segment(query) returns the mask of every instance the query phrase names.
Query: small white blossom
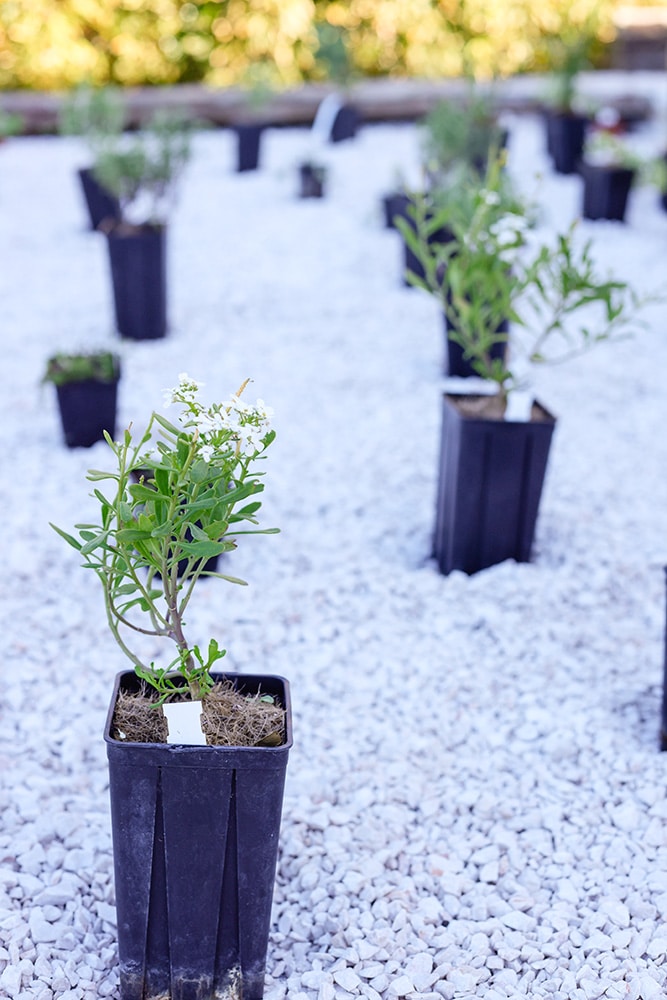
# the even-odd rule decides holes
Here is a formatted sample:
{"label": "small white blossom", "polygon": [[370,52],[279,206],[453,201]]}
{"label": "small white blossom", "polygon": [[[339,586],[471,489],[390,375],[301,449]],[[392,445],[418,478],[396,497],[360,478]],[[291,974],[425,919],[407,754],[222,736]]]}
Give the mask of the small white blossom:
{"label": "small white blossom", "polygon": [[167,406],[177,402],[192,403],[197,392],[205,384],[190,377],[187,373],[183,372],[178,375],[178,385],[174,388],[164,390],[164,399]]}
{"label": "small white blossom", "polygon": [[500,204],[500,198],[499,193],[495,191],[485,189],[481,192],[482,198],[484,202],[487,206],[496,206]]}
{"label": "small white blossom", "polygon": [[214,449],[212,445],[204,444],[199,447],[199,452],[203,460],[208,463],[210,462],[214,454]]}

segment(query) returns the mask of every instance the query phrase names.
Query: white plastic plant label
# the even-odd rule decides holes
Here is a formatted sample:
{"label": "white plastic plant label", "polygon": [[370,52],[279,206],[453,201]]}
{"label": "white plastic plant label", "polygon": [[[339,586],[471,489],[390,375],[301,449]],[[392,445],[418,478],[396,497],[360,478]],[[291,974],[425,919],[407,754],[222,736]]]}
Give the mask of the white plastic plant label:
{"label": "white plastic plant label", "polygon": [[532,393],[528,390],[514,390],[508,395],[505,417],[506,421],[528,422],[531,418],[533,399]]}
{"label": "white plastic plant label", "polygon": [[206,745],[206,738],[202,730],[201,721],[201,702],[177,702],[179,703],[163,704],[163,710],[168,726],[167,744],[175,744],[201,746]]}
{"label": "white plastic plant label", "polygon": [[329,93],[322,101],[318,107],[311,128],[311,135],[325,144],[329,140],[335,119],[342,106],[342,102],[339,96],[334,93]]}

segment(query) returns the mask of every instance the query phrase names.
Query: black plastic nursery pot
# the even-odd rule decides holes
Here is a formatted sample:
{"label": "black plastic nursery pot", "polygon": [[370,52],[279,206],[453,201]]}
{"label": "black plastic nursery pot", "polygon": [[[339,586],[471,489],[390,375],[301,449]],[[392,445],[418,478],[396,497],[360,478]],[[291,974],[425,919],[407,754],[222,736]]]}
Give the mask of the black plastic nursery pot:
{"label": "black plastic nursery pot", "polygon": [[384,223],[384,227],[388,229],[395,229],[395,217],[407,218],[407,208],[410,202],[409,196],[403,192],[393,192],[382,197],[382,207]]}
{"label": "black plastic nursery pot", "polygon": [[109,219],[114,220],[119,218],[120,210],[118,199],[103,187],[97,180],[91,168],[84,168],[77,170],[88,213],[91,229],[97,230],[103,222]]}
{"label": "black plastic nursery pot", "polygon": [[285,776],[292,735],[289,684],[284,678],[266,675],[215,674],[216,680],[226,676],[240,689],[252,694],[261,692],[274,695],[286,710],[285,744],[277,747],[229,747],[126,743],[111,738],[112,716],[119,690],[137,690],[138,681],[133,671],[118,674],[105,729],[109,770],[121,1000],[216,1000],[228,996],[245,1000],[262,1000]]}
{"label": "black plastic nursery pot", "polygon": [[351,139],[356,136],[360,123],[360,115],[356,108],[348,104],[343,104],[338,110],[335,116],[331,127],[330,136],[330,142],[335,143]]}
{"label": "black plastic nursery pot", "polygon": [[582,155],[588,121],[585,116],[572,113],[552,112],[546,117],[547,129],[547,146],[551,155],[555,171],[561,174],[571,174],[576,172]]}
{"label": "black plastic nursery pot", "polygon": [[533,419],[527,423],[464,415],[460,408],[465,400],[480,400],[480,398],[444,394],[439,477],[433,552],[443,575],[457,570],[472,574],[508,559],[524,562],[529,561],[555,420],[538,402],[533,403]]}
{"label": "black plastic nursery pot", "polygon": [[93,379],[89,379],[56,386],[58,403],[65,442],[68,448],[83,447],[90,447],[97,442],[104,439],[104,430],[113,438],[115,434],[118,378],[115,382],[104,382]]}
{"label": "black plastic nursery pot", "polygon": [[259,168],[261,137],[264,126],[256,123],[239,124],[234,127],[237,137],[237,172],[253,171]]}
{"label": "black plastic nursery pot", "polygon": [[325,189],[325,173],[323,169],[309,164],[301,164],[299,168],[299,179],[300,183],[299,192],[299,197],[303,199],[312,198],[320,198],[324,197]]}
{"label": "black plastic nursery pot", "polygon": [[592,220],[607,220],[624,221],[630,192],[636,171],[630,168],[603,166],[582,162],[578,168],[583,180],[583,204],[582,213],[585,218]]}
{"label": "black plastic nursery pot", "polygon": [[167,320],[166,231],[164,227],[148,226],[144,227],[116,227],[107,233],[116,325],[121,337],[134,340],[150,340],[163,338],[167,331]]}

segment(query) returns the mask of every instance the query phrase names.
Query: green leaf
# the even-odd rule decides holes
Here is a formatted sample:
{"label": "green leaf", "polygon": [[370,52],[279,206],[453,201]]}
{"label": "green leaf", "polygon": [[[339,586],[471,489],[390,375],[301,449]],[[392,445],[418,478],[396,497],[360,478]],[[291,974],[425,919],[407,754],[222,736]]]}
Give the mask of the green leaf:
{"label": "green leaf", "polygon": [[125,501],[121,501],[118,506],[118,510],[121,521],[126,522],[131,522],[133,519],[133,515],[131,506]]}
{"label": "green leaf", "polygon": [[149,530],[142,530],[134,527],[132,528],[124,528],[119,530],[116,536],[120,545],[132,545],[150,538],[153,533]]}
{"label": "green leaf", "polygon": [[225,543],[214,542],[207,539],[206,541],[184,542],[178,547],[182,555],[207,559],[219,555],[225,551]]}
{"label": "green leaf", "polygon": [[89,539],[81,548],[81,554],[85,556],[88,555],[97,548],[104,546],[109,532],[102,532],[98,535],[96,535]]}
{"label": "green leaf", "polygon": [[210,469],[208,463],[198,458],[193,464],[190,471],[190,476],[193,483],[201,483],[206,481],[210,475]]}
{"label": "green leaf", "polygon": [[110,472],[106,472],[99,470],[88,470],[86,478],[90,481],[100,481],[108,479],[118,481],[120,478],[119,474]]}
{"label": "green leaf", "polygon": [[51,522],[48,522],[53,529],[59,535],[69,544],[78,551],[81,551],[82,545],[79,541],[69,534],[67,533]]}
{"label": "green leaf", "polygon": [[164,522],[166,523],[156,526],[151,533],[151,537],[158,539],[170,537],[174,532],[173,525],[169,522]]}
{"label": "green leaf", "polygon": [[173,435],[177,436],[181,434],[182,430],[171,423],[163,416],[158,413],[153,413],[153,417],[158,424]]}
{"label": "green leaf", "polygon": [[[129,486],[130,493],[134,500],[138,501],[153,502],[160,495],[157,490],[150,487],[142,483],[137,484],[133,484]],[[167,493],[162,495],[169,499]]]}
{"label": "green leaf", "polygon": [[226,520],[217,520],[211,522],[203,528],[206,534],[209,539],[221,541],[229,528],[229,522]]}
{"label": "green leaf", "polygon": [[262,505],[260,501],[256,501],[243,507],[237,514],[241,516],[247,516],[251,515],[255,513],[260,509]]}

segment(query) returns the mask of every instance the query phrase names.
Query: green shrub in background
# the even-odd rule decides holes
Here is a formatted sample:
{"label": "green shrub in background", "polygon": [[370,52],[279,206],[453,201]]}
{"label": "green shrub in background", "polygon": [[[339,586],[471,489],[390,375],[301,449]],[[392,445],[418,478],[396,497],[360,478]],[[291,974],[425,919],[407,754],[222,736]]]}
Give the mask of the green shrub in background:
{"label": "green shrub in background", "polygon": [[604,44],[613,38],[612,15],[621,0],[497,0],[217,0],[0,0],[0,88],[63,89],[85,81],[92,84],[153,85],[201,81],[216,87],[243,83],[251,67],[259,67],[270,86],[288,86],[327,77],[327,51],[317,49],[327,26],[340,29],[353,75],[458,76],[467,73],[483,78],[550,68],[554,40],[583,33],[590,35],[590,56],[599,59]]}

